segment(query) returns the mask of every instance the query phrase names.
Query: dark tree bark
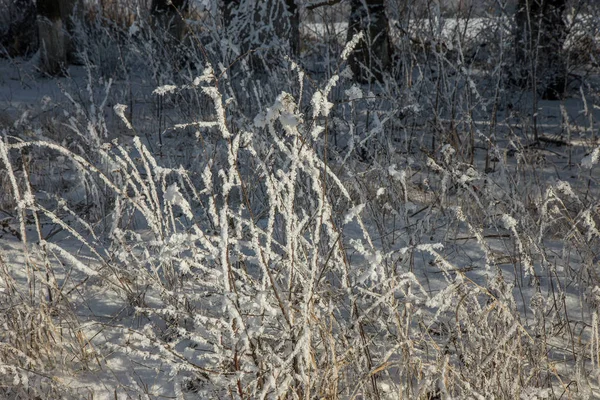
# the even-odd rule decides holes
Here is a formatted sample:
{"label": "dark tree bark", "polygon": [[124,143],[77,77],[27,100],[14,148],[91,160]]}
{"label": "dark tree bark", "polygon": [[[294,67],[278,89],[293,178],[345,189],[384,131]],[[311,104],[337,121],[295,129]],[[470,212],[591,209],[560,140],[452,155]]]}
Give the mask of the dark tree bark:
{"label": "dark tree bark", "polygon": [[365,34],[364,40],[360,42],[349,57],[349,64],[352,71],[357,79],[362,82],[371,81],[374,79],[381,81],[383,77],[383,73],[390,71],[392,64],[392,49],[389,36],[389,27],[388,20],[385,10],[385,0],[351,0],[351,10],[347,40],[350,41],[354,35],[361,31]]}
{"label": "dark tree bark", "polygon": [[[240,49],[242,54],[261,44],[269,42],[273,34],[280,38],[288,40],[292,54],[298,55],[301,47],[299,30],[300,18],[298,7],[295,0],[223,0],[221,4],[224,29],[235,34],[231,38]],[[263,30],[265,22],[274,27],[272,31]],[[253,32],[263,31],[259,36],[258,44]],[[241,25],[238,30],[232,25],[237,23]],[[264,21],[265,17],[275,19],[272,21]],[[255,41],[249,44],[249,39]]]}
{"label": "dark tree bark", "polygon": [[240,5],[241,0],[223,0],[221,4],[221,11],[223,18],[223,24],[225,28],[230,27],[233,21],[233,16]]}
{"label": "dark tree bark", "polygon": [[300,17],[298,8],[295,0],[285,0],[286,5],[289,18],[289,24],[288,29],[290,45],[293,56],[298,56],[300,53],[301,44],[300,39],[300,33],[299,29],[300,23]]}
{"label": "dark tree bark", "polygon": [[156,27],[162,30],[178,42],[181,42],[185,34],[185,21],[183,17],[187,12],[189,7],[189,3],[188,0],[173,0],[169,2],[168,0],[152,0],[151,11],[153,21]]}
{"label": "dark tree bark", "polygon": [[38,29],[40,52],[40,69],[43,73],[54,76],[63,74],[66,63],[66,52],[64,40],[63,25],[61,17],[60,2],[53,0],[37,0]]}
{"label": "dark tree bark", "polygon": [[567,74],[565,58],[563,47],[566,37],[566,25],[563,18],[566,7],[566,0],[519,0],[518,6],[515,16],[516,29],[515,34],[517,69],[516,81],[522,87],[528,87],[537,88],[543,99],[558,99],[563,96],[567,85]]}
{"label": "dark tree bark", "polygon": [[67,59],[70,64],[80,64],[81,62],[78,56],[76,46],[76,38],[75,40],[77,19],[81,20],[83,16],[83,6],[79,0],[59,0],[59,6],[64,29],[64,42]]}
{"label": "dark tree bark", "polygon": [[32,0],[14,0],[13,4],[7,7],[9,26],[4,30],[0,29],[0,48],[6,49],[6,53],[0,51],[0,57],[7,55],[10,57],[25,56],[37,51],[37,40],[38,34],[36,26],[36,6]]}

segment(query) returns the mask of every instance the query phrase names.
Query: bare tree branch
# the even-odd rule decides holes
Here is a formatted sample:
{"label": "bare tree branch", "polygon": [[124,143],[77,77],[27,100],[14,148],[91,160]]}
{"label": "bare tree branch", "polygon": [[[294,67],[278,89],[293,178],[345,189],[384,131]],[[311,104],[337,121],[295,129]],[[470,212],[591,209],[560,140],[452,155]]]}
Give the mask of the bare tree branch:
{"label": "bare tree branch", "polygon": [[323,1],[317,1],[313,3],[309,3],[306,7],[307,10],[311,10],[311,11],[317,8],[324,6],[331,6],[337,4],[341,2],[341,0],[327,0]]}

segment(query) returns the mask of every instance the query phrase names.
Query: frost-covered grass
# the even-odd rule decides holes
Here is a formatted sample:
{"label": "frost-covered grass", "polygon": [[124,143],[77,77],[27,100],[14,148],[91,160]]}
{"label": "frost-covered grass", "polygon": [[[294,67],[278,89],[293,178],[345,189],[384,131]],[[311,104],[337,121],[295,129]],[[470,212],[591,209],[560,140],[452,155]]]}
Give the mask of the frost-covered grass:
{"label": "frost-covered grass", "polygon": [[[1,64],[4,103],[0,147],[0,371],[0,396],[11,398],[406,398],[549,399],[598,397],[600,279],[598,275],[598,105],[597,77],[587,79],[562,102],[536,102],[530,93],[504,89],[502,68],[486,67],[504,58],[502,44],[495,47],[488,61],[471,70],[461,46],[446,49],[426,48],[405,37],[406,51],[399,62],[397,78],[364,86],[354,83],[333,40],[318,42],[332,54],[313,75],[272,48],[247,61],[210,34],[197,38],[183,62],[167,43],[150,44],[145,30],[122,38],[122,47],[105,54],[110,28],[98,25],[87,37],[86,67],[70,67],[71,77],[55,81],[38,79],[25,62],[17,75],[15,60]],[[313,51],[303,53],[310,70]]]}

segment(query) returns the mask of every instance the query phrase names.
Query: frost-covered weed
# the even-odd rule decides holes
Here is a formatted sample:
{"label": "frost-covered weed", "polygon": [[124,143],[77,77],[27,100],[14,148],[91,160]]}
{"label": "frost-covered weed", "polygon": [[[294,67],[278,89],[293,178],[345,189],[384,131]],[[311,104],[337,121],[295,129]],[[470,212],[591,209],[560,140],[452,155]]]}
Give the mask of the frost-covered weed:
{"label": "frost-covered weed", "polygon": [[[450,144],[425,161],[387,167],[380,188],[355,178],[358,185],[345,185],[348,175],[335,173],[323,156],[321,117],[329,118],[328,87],[314,93],[308,114],[301,111],[294,95],[284,92],[242,129],[231,129],[221,92],[215,89],[215,72],[207,68],[192,87],[168,87],[169,91],[199,90],[214,103],[214,120],[192,122],[212,142],[210,156],[202,161],[200,177],[181,167],[166,167],[137,136],[128,147],[115,143],[95,147],[100,167],[64,147],[42,141],[4,144],[4,164],[11,166],[10,152],[38,146],[58,154],[104,185],[112,204],[105,238],[96,237],[95,228],[82,220],[70,227],[34,197],[21,203],[25,213],[35,212],[59,225],[87,249],[85,258],[55,243],[44,242],[49,255],[83,276],[98,279],[123,298],[144,323],[136,329],[126,324],[113,326],[124,337],[123,343],[101,343],[111,351],[133,358],[159,361],[177,383],[177,393],[192,389],[205,396],[232,394],[237,397],[323,396],[337,398],[360,394],[379,396],[395,393],[418,398],[432,395],[485,397],[490,390],[512,399],[558,384],[569,372],[548,368],[550,339],[560,337],[575,345],[557,326],[569,325],[565,307],[556,301],[550,303],[540,290],[528,301],[518,295],[528,283],[508,274],[492,236],[508,237],[514,247],[507,250],[515,267],[531,274],[533,286],[551,279],[558,297],[565,296],[561,277],[542,274],[555,271],[548,262],[544,231],[560,228],[553,215],[563,215],[576,221],[573,237],[585,241],[596,239],[593,212],[565,181],[547,189],[537,214],[516,199],[520,189],[504,173],[493,182],[457,158]],[[453,227],[447,232],[474,240],[482,259],[483,280],[468,275],[470,268],[455,264],[449,248],[432,242],[436,225],[443,221]],[[393,240],[381,241],[371,233],[367,220],[378,220],[383,209],[394,215]],[[432,291],[420,257],[440,272],[444,284]],[[377,229],[381,234],[390,230],[390,220],[381,219]],[[415,184],[415,175],[428,173],[427,183]],[[524,308],[532,309],[533,320],[521,319]],[[128,124],[125,113],[117,107],[118,116]],[[571,357],[581,357],[579,344]],[[435,196],[422,193],[435,189]],[[360,187],[368,190],[358,197]]]}
{"label": "frost-covered weed", "polygon": [[[331,379],[335,380],[337,389],[349,393],[355,390],[377,391],[372,381],[363,378],[373,366],[368,336],[364,327],[366,316],[360,310],[370,302],[359,289],[373,279],[385,279],[384,296],[369,309],[379,309],[398,283],[395,278],[385,276],[382,257],[373,246],[367,230],[362,229],[362,239],[356,239],[357,250],[372,263],[366,270],[351,268],[347,259],[342,226],[335,223],[329,198],[332,191],[350,202],[350,197],[343,185],[313,149],[314,128],[298,110],[295,99],[286,92],[261,116],[253,131],[231,132],[227,125],[220,93],[213,90],[210,79],[203,90],[214,100],[221,139],[215,148],[223,157],[207,160],[202,182],[194,182],[184,170],[161,168],[138,140],[135,145],[141,159],[139,166],[129,161],[122,149],[117,148],[119,162],[130,175],[123,186],[135,194],[133,202],[119,193],[117,201],[137,210],[147,224],[148,232],[143,236],[118,227],[118,220],[123,214],[114,216],[115,261],[135,268],[129,268],[134,286],[150,285],[161,300],[162,307],[141,306],[136,310],[153,321],[134,344],[138,352],[156,351],[157,341],[167,343],[170,349],[189,348],[172,359],[173,369],[201,373],[207,394],[213,390],[234,392],[239,396],[281,396],[285,394],[328,393]],[[164,335],[156,337],[157,322],[156,317],[166,323]],[[402,277],[403,286],[417,284],[409,277]],[[345,223],[360,219],[360,212],[354,212]],[[247,189],[264,191],[265,196],[258,198]],[[321,102],[313,102],[322,113]],[[145,178],[139,177],[140,169],[146,172]],[[265,140],[272,142],[265,150]]]}

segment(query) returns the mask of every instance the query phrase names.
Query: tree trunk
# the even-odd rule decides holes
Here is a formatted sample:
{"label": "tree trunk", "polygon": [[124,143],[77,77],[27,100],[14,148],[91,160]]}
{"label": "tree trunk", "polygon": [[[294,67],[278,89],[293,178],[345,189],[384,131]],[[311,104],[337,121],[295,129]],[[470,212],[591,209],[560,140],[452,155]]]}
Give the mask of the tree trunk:
{"label": "tree trunk", "polygon": [[38,28],[40,51],[40,69],[43,73],[54,76],[63,74],[66,66],[66,52],[64,40],[63,26],[61,16],[59,2],[52,0],[37,0]]}
{"label": "tree trunk", "polygon": [[566,37],[566,26],[563,17],[566,7],[566,0],[519,0],[518,6],[515,16],[516,29],[515,34],[517,69],[516,82],[522,87],[531,87],[539,91],[543,99],[558,99],[563,96],[567,85],[567,72],[563,47]]}
{"label": "tree trunk", "polygon": [[365,82],[375,79],[381,81],[383,77],[383,73],[390,71],[392,64],[392,49],[389,37],[389,29],[388,20],[385,10],[385,0],[351,0],[351,10],[347,40],[350,41],[354,35],[361,31],[365,33],[365,38],[355,48],[349,58],[349,64],[351,69],[358,81]]}
{"label": "tree trunk", "polygon": [[223,0],[221,4],[221,11],[223,18],[223,26],[226,28],[230,27],[233,21],[233,16],[240,5],[240,0]]}
{"label": "tree trunk", "polygon": [[[13,4],[6,7],[7,17],[6,21],[10,22],[7,30],[2,32],[0,39],[0,48],[4,48],[9,57],[25,56],[34,52],[37,50],[37,41],[38,33],[36,27],[36,6],[32,0],[14,0]],[[5,56],[4,52],[0,51],[0,57]]]}
{"label": "tree trunk", "polygon": [[189,7],[189,2],[186,0],[173,0],[169,2],[168,0],[152,0],[151,11],[153,22],[157,28],[161,29],[164,32],[171,38],[175,39],[179,43],[182,41],[185,34],[185,23],[184,16],[187,12]]}
{"label": "tree trunk", "polygon": [[71,64],[80,64],[81,62],[77,53],[75,35],[76,34],[77,18],[81,21],[83,14],[83,8],[81,2],[77,0],[60,0],[59,3],[60,11],[64,29],[64,42],[67,59]]}
{"label": "tree trunk", "polygon": [[297,5],[295,0],[285,0],[286,5],[288,14],[288,36],[289,38],[291,51],[294,56],[298,56],[300,52],[301,45],[299,28],[300,24],[300,17]]}
{"label": "tree trunk", "polygon": [[[300,18],[298,7],[295,0],[222,0],[222,6],[223,26],[230,34],[233,43],[239,46],[240,53],[244,54],[251,49],[272,44],[272,39],[276,36],[289,42],[290,50],[293,55],[298,55],[300,51],[300,36],[299,32]],[[264,29],[266,25],[273,29]],[[238,23],[238,27],[233,25]]]}

